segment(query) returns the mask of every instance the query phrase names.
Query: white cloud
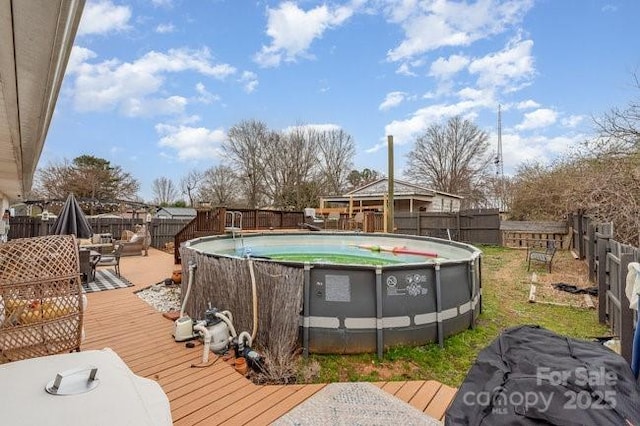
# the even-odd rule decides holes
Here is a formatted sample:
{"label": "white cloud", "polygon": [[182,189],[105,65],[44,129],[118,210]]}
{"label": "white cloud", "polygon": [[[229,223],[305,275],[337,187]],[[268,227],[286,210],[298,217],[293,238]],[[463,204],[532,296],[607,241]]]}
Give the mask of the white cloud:
{"label": "white cloud", "polygon": [[153,110],[142,111],[146,108],[159,108],[158,113],[179,112],[181,103],[176,101],[177,97],[167,96],[160,98],[155,96],[163,87],[167,74],[190,71],[214,78],[221,79],[235,73],[236,69],[227,64],[213,64],[208,50],[172,49],[165,53],[152,51],[131,62],[122,62],[116,59],[107,60],[97,63],[90,63],[86,61],[95,58],[95,54],[87,49],[80,48],[71,55],[75,57],[69,73],[75,77],[73,84],[74,107],[80,111],[94,111],[120,109],[125,115],[153,115]]}
{"label": "white cloud", "polygon": [[414,77],[418,75],[417,74],[411,70],[411,68],[409,64],[405,62],[400,65],[396,70],[396,74],[397,74]]}
{"label": "white cloud", "polygon": [[554,124],[557,120],[557,114],[554,110],[545,108],[541,108],[534,111],[524,114],[524,120],[519,124],[514,127],[518,130],[529,130],[533,129],[546,127]]}
{"label": "white cloud", "polygon": [[259,83],[256,74],[252,72],[248,71],[244,71],[238,81],[243,84],[245,92],[252,93],[257,87]]}
{"label": "white cloud", "polygon": [[67,73],[77,73],[82,72],[82,68],[88,60],[96,58],[98,55],[90,49],[76,45],[75,44],[72,48],[66,70]]}
{"label": "white cloud", "polygon": [[415,59],[417,60],[408,61],[404,62],[397,68],[396,73],[397,74],[409,76],[417,76],[418,74],[412,70],[416,68],[421,67],[425,65],[425,59]]}
{"label": "white cloud", "polygon": [[520,110],[527,109],[537,108],[540,107],[540,104],[534,101],[529,99],[530,100],[523,101],[516,104],[516,108]]}
{"label": "white cloud", "polygon": [[405,92],[395,91],[396,92],[391,92],[386,95],[385,99],[379,106],[379,110],[384,111],[395,107],[399,105],[407,98],[407,94]]}
{"label": "white cloud", "polygon": [[195,114],[194,115],[186,116],[182,116],[178,118],[177,123],[184,125],[194,124],[197,123],[201,121],[201,117],[199,115]]}
{"label": "white cloud", "polygon": [[219,96],[211,93],[207,90],[205,85],[199,81],[195,87],[196,90],[199,95],[196,99],[197,101],[205,104],[209,104],[216,101],[220,100]]}
{"label": "white cloud", "polygon": [[481,0],[474,3],[435,0],[428,2],[420,2],[415,0],[390,1],[386,9],[387,19],[402,26],[406,38],[395,48],[390,50],[387,55],[389,61],[399,61],[446,46],[465,46],[485,37],[501,33],[510,27],[519,24],[525,14],[533,5],[533,0],[514,0],[510,1],[488,0]]}
{"label": "white cloud", "polygon": [[114,4],[109,0],[102,0],[98,1],[89,1],[84,8],[78,31],[78,35],[96,34],[105,34],[114,31],[124,31],[130,28],[129,23],[132,13],[129,6],[119,6]]}
{"label": "white cloud", "polygon": [[519,86],[528,84],[535,73],[534,62],[531,52],[533,45],[533,41],[529,40],[512,40],[504,49],[498,52],[487,55],[481,58],[472,60],[468,68],[470,73],[478,75],[477,84],[481,87],[503,87],[507,92],[517,90]]}
{"label": "white cloud", "polygon": [[[437,104],[422,108],[416,111],[408,118],[404,120],[395,120],[385,126],[384,135],[394,135],[394,142],[398,145],[403,145],[412,142],[418,134],[423,133],[431,124],[442,122],[451,117],[458,115],[472,119],[475,115],[475,109],[483,107],[493,107],[494,101],[490,96],[479,96],[475,99],[466,99],[454,104]],[[386,147],[386,140],[381,142],[366,150],[367,153],[374,153]]]}
{"label": "white cloud", "polygon": [[186,98],[179,96],[172,96],[165,98],[131,98],[124,101],[121,106],[121,112],[125,115],[131,117],[147,117],[163,115],[178,115],[183,113],[188,102]]}
{"label": "white cloud", "polygon": [[429,75],[438,78],[448,78],[452,75],[460,71],[466,67],[471,61],[466,57],[461,55],[452,55],[448,58],[441,57],[432,63],[430,68]]}
{"label": "white cloud", "polygon": [[285,1],[276,8],[267,8],[268,21],[266,34],[272,39],[270,46],[262,46],[262,50],[254,55],[254,60],[263,67],[276,67],[283,61],[294,61],[300,57],[310,57],[308,50],[315,39],[322,37],[326,30],[342,25],[354,12],[353,6],[341,6],[333,8],[326,5],[321,5],[307,11],[302,10],[293,1]]}
{"label": "white cloud", "polygon": [[329,123],[325,123],[323,124],[308,124],[292,126],[288,126],[281,131],[286,134],[291,133],[295,131],[304,130],[311,130],[319,132],[332,131],[341,129],[340,125]]}
{"label": "white cloud", "polygon": [[328,80],[326,79],[321,79],[319,82],[320,87],[318,91],[320,92],[318,93],[325,93],[329,91],[330,90],[330,86]]}
{"label": "white cloud", "polygon": [[166,24],[160,24],[156,27],[155,31],[158,33],[163,34],[170,33],[174,32],[175,28],[173,24],[172,23],[168,23]]}
{"label": "white cloud", "polygon": [[183,125],[177,126],[159,123],[154,127],[160,138],[158,142],[158,146],[171,149],[177,152],[178,159],[182,161],[191,160],[195,160],[218,159],[220,156],[219,147],[226,137],[225,131],[221,128],[213,130],[208,129],[204,127],[191,127]]}
{"label": "white cloud", "polygon": [[[561,155],[569,153],[575,148],[579,146],[586,138],[586,134],[577,134],[559,135],[551,137],[537,135],[533,137],[524,137],[520,134],[514,133],[503,133],[502,137],[503,147],[503,156],[505,173],[513,173],[518,166],[524,163],[531,162],[541,162],[544,164],[549,164],[556,158]],[[495,141],[495,134],[493,138]]]}
{"label": "white cloud", "polygon": [[563,126],[570,128],[574,128],[578,126],[585,118],[585,116],[581,115],[571,115],[571,116],[563,118],[561,122]]}
{"label": "white cloud", "polygon": [[164,7],[171,7],[173,2],[173,0],[151,0],[152,4],[157,7],[161,6]]}
{"label": "white cloud", "polygon": [[494,102],[494,95],[493,91],[486,89],[483,90],[466,87],[456,92],[460,99],[465,100],[471,100],[476,101],[478,105],[485,106],[489,105]]}

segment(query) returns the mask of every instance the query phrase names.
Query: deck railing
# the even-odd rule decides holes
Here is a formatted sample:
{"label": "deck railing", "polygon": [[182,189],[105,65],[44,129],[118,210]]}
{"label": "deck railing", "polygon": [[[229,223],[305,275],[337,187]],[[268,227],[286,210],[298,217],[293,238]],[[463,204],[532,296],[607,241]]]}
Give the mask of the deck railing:
{"label": "deck railing", "polygon": [[[174,236],[174,259],[176,264],[181,263],[180,252],[180,245],[189,240],[200,237],[225,234],[225,229],[239,229],[238,213],[242,216],[241,230],[258,230],[291,229],[299,228],[300,224],[304,222],[304,213],[296,211],[286,211],[251,209],[227,209],[223,207],[207,210],[198,210],[196,217]],[[226,211],[233,211],[235,215],[228,215]]]}
{"label": "deck railing", "polygon": [[208,210],[198,210],[195,218],[184,226],[174,237],[174,260],[177,265],[181,263],[179,248],[181,244],[192,239],[210,235],[224,234],[226,209],[223,207]]}

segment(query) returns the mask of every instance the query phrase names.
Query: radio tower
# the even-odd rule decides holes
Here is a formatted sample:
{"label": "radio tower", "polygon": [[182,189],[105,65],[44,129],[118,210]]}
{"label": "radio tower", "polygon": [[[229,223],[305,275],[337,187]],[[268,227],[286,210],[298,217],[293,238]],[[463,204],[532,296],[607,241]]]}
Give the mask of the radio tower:
{"label": "radio tower", "polygon": [[501,127],[501,106],[499,103],[498,110],[498,119],[497,123],[498,129],[498,134],[497,153],[495,158],[494,163],[496,167],[496,174],[500,180],[502,180],[504,171],[503,164],[502,142]]}
{"label": "radio tower", "polygon": [[504,182],[504,175],[502,145],[501,110],[501,106],[499,103],[498,108],[498,119],[497,124],[498,128],[497,133],[498,133],[497,152],[494,162],[496,169],[497,183],[495,187],[496,194],[495,195],[496,206],[501,212],[505,210],[504,193],[505,193]]}

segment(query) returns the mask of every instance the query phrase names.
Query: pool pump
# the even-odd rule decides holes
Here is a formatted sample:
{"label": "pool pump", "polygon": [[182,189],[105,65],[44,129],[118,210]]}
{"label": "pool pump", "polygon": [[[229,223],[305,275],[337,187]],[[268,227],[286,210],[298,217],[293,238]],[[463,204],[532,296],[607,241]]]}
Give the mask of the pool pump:
{"label": "pool pump", "polygon": [[228,349],[231,338],[231,329],[230,331],[231,316],[230,312],[226,311],[221,312],[214,308],[210,308],[205,313],[205,325],[211,337],[210,349],[216,353],[221,354],[227,351]]}

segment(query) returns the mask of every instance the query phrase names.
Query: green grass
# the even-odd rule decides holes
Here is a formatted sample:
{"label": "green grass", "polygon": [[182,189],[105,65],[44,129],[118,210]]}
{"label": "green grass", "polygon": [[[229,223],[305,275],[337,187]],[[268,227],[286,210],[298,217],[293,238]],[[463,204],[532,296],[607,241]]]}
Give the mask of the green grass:
{"label": "green grass", "polygon": [[[314,376],[300,381],[313,382],[403,380],[435,380],[456,387],[460,385],[480,351],[492,342],[505,328],[526,324],[536,324],[563,335],[580,338],[609,335],[608,328],[598,323],[596,310],[528,303],[530,275],[527,271],[523,251],[487,246],[481,248],[483,252],[482,264],[483,292],[482,307],[483,311],[475,328],[445,339],[444,348],[440,348],[436,343],[417,347],[397,347],[385,351],[383,360],[378,360],[375,354],[347,355],[313,355],[303,362],[301,372],[315,364]],[[569,257],[569,253],[561,252],[555,255]],[[565,258],[566,264],[571,265]]]}

